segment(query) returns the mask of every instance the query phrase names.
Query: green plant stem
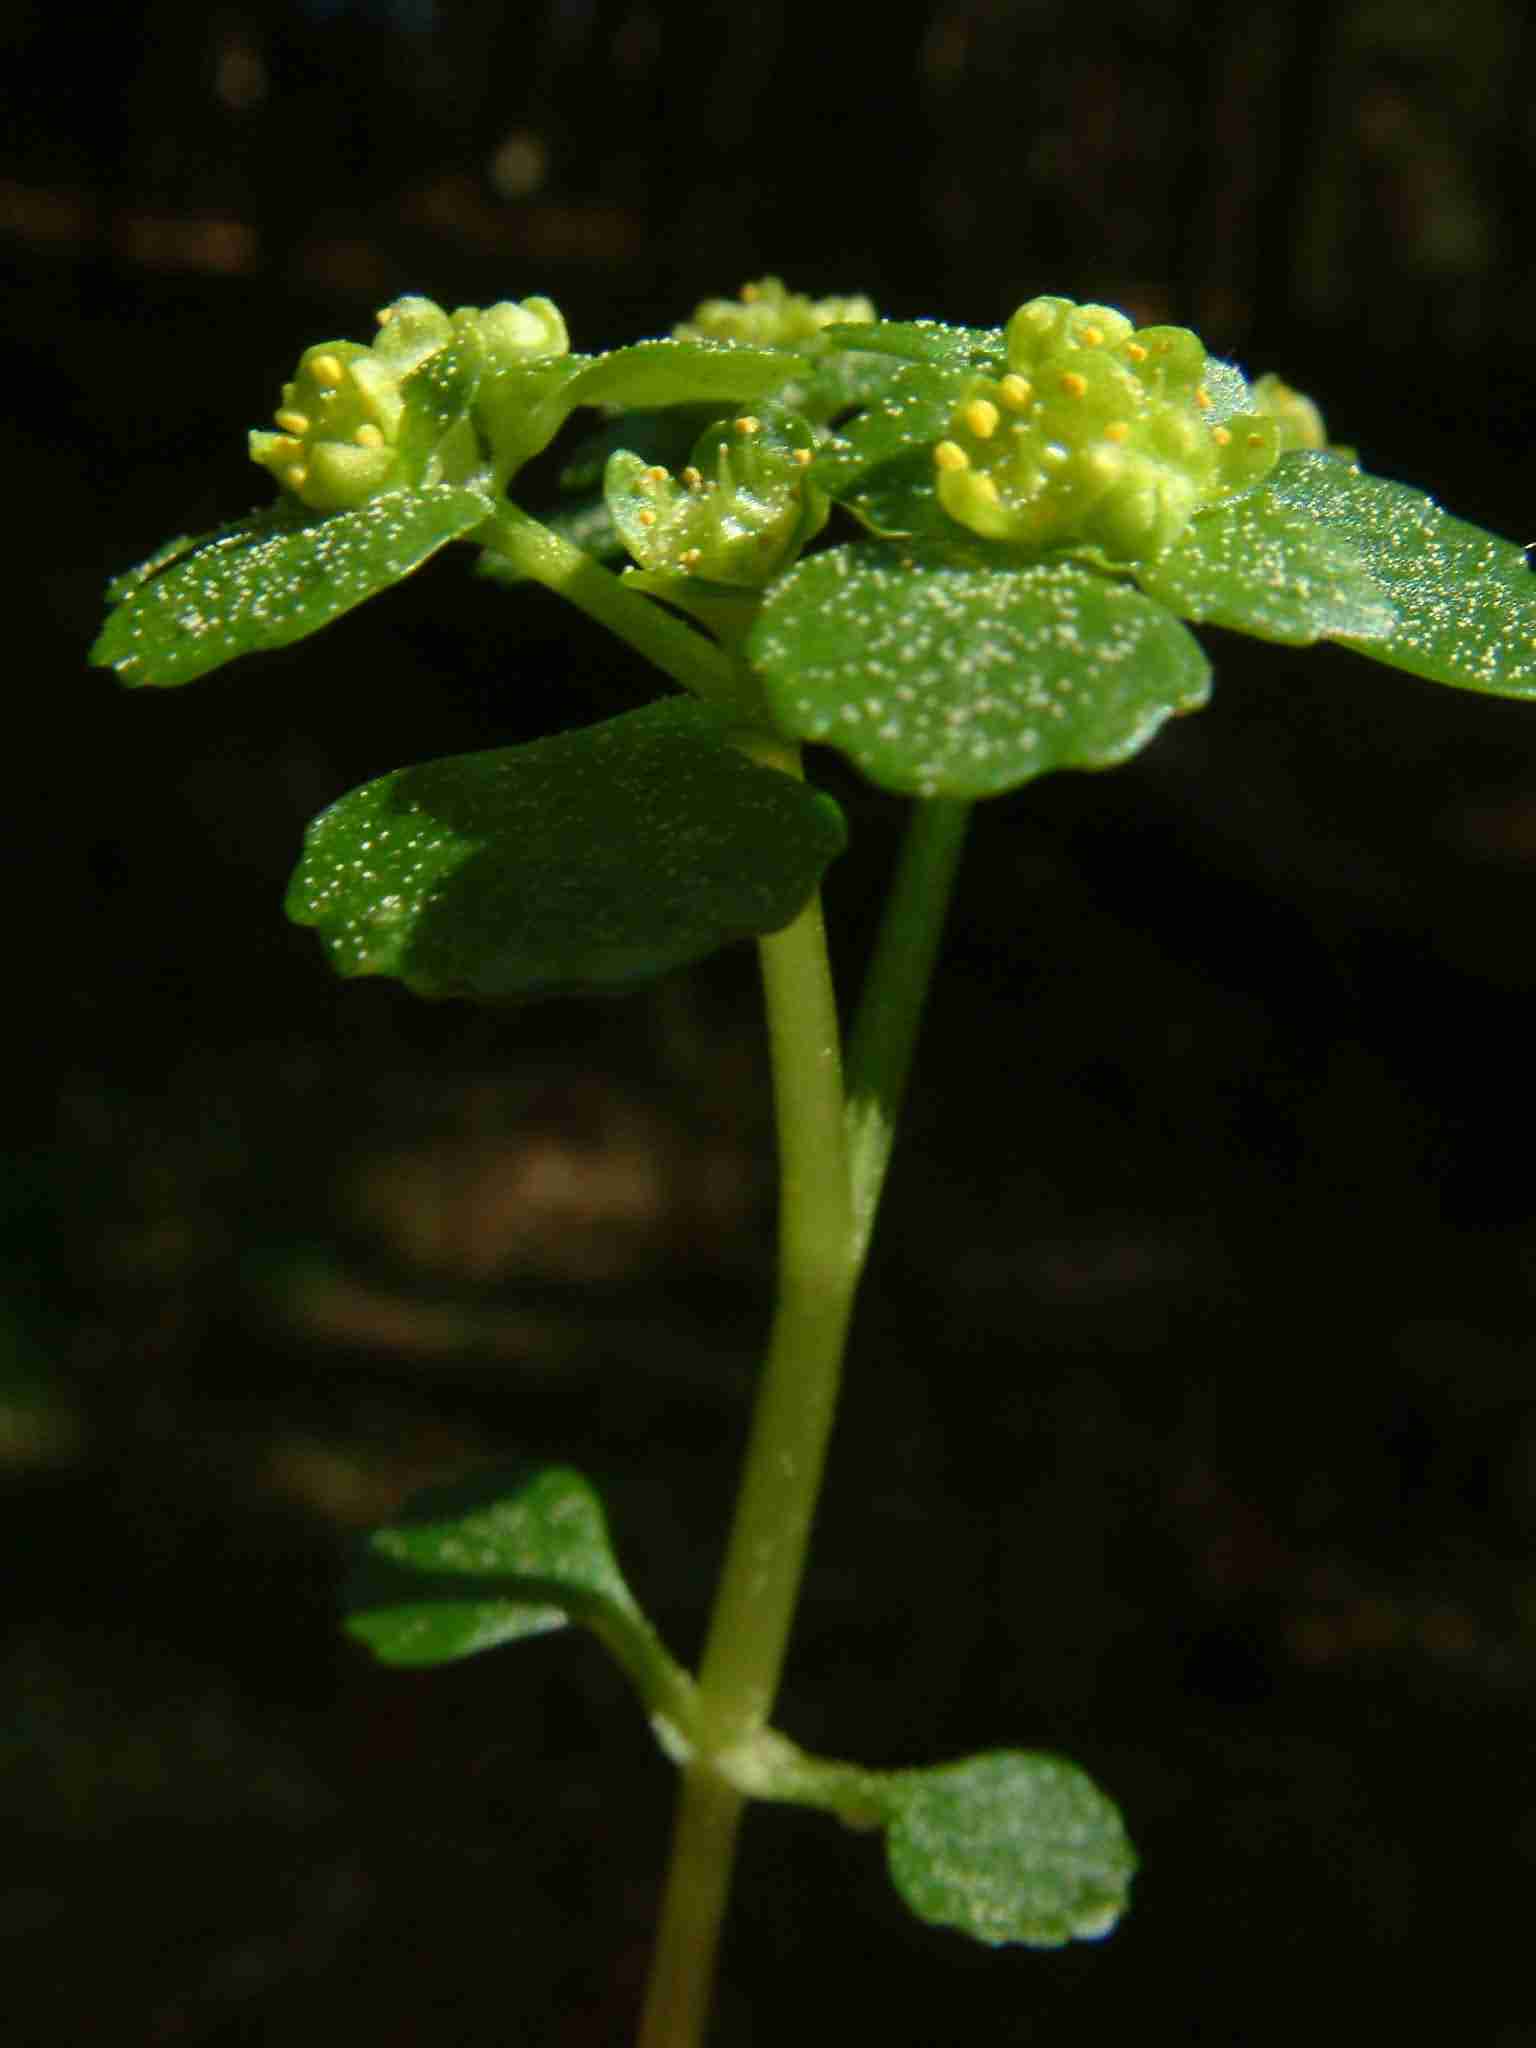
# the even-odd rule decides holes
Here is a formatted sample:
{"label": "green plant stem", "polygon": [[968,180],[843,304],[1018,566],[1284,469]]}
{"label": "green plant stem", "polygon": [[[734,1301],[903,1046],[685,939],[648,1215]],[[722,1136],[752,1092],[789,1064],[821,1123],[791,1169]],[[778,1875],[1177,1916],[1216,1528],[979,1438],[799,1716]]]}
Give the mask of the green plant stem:
{"label": "green plant stem", "polygon": [[860,1258],[867,1248],[887,1170],[932,971],[972,809],[969,802],[947,799],[915,801],[852,1031],[848,1059],[847,1129],[856,1240]]}
{"label": "green plant stem", "polygon": [[865,1168],[865,1214],[856,1213],[837,1015],[818,897],[785,931],[760,941],[780,1148],[779,1295],[729,1544],[700,1669],[694,1754],[686,1763],[655,1959],[639,2048],[697,2048],[703,2037],[743,1798],[715,1763],[750,1744],[768,1724],[787,1651],[836,1404],[847,1332],[899,1102],[963,834],[967,806],[947,803],[916,819],[896,883],[862,1012],[867,1090],[885,1118],[883,1147]]}
{"label": "green plant stem", "polygon": [[690,626],[637,591],[628,590],[621,579],[579,547],[514,506],[506,506],[475,536],[525,575],[573,602],[689,691],[708,700],[735,707],[741,694],[740,670],[730,657]]}

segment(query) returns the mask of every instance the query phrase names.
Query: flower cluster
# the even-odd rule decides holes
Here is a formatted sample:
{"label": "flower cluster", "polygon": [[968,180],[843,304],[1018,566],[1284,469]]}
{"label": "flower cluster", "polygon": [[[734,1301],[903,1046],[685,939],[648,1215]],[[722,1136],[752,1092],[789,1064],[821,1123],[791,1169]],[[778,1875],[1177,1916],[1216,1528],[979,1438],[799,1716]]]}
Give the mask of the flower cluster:
{"label": "flower cluster", "polygon": [[837,324],[874,322],[876,315],[871,301],[862,296],[813,300],[807,296],[788,292],[780,278],[769,277],[742,286],[738,298],[706,300],[696,308],[692,321],[675,327],[674,336],[681,340],[721,340],[763,346],[793,347],[805,352],[808,343],[814,345],[824,328]]}
{"label": "flower cluster", "polygon": [[1198,509],[1261,482],[1283,447],[1281,425],[1271,413],[1244,409],[1252,398],[1237,372],[1210,362],[1198,337],[1187,329],[1163,325],[1136,330],[1126,316],[1110,308],[1043,296],[1019,308],[1006,328],[1006,373],[974,379],[933,452],[939,500],[952,518],[983,536],[1040,547],[1084,545],[1115,562],[1156,556],[1179,538]]}
{"label": "flower cluster", "polygon": [[468,477],[482,461],[479,441],[468,413],[442,423],[425,406],[418,409],[429,430],[412,435],[412,379],[449,344],[457,344],[489,370],[561,355],[569,349],[564,320],[552,302],[540,298],[448,313],[427,298],[405,297],[378,313],[380,333],[371,346],[345,341],[323,342],[305,350],[293,379],[284,385],[272,430],[256,430],[250,436],[250,456],[310,509],[327,513],[356,506],[388,490]]}

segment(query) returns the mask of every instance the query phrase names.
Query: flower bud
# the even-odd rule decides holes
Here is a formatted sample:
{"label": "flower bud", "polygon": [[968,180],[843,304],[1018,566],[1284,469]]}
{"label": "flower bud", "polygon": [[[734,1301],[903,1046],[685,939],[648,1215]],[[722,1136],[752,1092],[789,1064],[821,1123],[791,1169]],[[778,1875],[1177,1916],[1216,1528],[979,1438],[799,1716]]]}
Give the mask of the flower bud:
{"label": "flower bud", "polygon": [[951,518],[983,536],[1041,547],[1088,545],[1115,562],[1147,559],[1173,544],[1202,507],[1260,481],[1276,460],[1281,443],[1278,423],[1257,411],[1233,414],[1205,388],[1211,369],[1203,345],[1190,330],[1164,326],[1139,329],[1113,308],[1042,296],[1016,311],[1005,333],[1008,370],[997,379],[973,379],[934,452],[938,497]]}

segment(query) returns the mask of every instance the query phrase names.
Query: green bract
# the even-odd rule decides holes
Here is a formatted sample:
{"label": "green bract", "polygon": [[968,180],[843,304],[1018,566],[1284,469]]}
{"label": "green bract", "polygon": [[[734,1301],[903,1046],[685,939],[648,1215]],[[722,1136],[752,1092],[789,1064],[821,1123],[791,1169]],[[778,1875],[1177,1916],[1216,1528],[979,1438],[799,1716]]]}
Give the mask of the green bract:
{"label": "green bract", "polygon": [[933,454],[940,503],[953,519],[985,537],[1040,547],[1086,545],[1121,563],[1149,559],[1176,541],[1199,509],[1259,482],[1273,466],[1282,445],[1279,425],[1268,415],[1243,409],[1250,395],[1237,373],[1209,361],[1201,341],[1187,329],[1163,326],[1136,330],[1126,316],[1110,308],[1043,296],[1018,309],[1006,329],[1007,372],[970,379]]}

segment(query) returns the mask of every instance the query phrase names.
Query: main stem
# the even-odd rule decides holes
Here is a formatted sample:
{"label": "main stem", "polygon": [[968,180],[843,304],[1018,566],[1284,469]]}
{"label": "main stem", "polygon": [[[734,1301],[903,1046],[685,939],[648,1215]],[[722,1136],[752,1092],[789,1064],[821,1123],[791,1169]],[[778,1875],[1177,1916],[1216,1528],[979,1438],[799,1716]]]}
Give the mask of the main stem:
{"label": "main stem", "polygon": [[[767,1727],[787,1651],[835,1409],[848,1326],[924,994],[959,852],[966,806],[917,804],[854,1045],[869,1048],[861,1094],[879,1101],[882,1130],[877,1157],[864,1166],[857,1205],[850,1159],[850,1117],[844,1092],[839,1027],[818,895],[786,930],[760,941],[780,1152],[778,1301],[746,1455],[743,1482],[700,1670],[696,1750],[685,1766],[671,1862],[638,2048],[697,2048],[703,2039],[743,1800],[720,1763]],[[870,1021],[870,1003],[899,1014],[878,1027]]]}

